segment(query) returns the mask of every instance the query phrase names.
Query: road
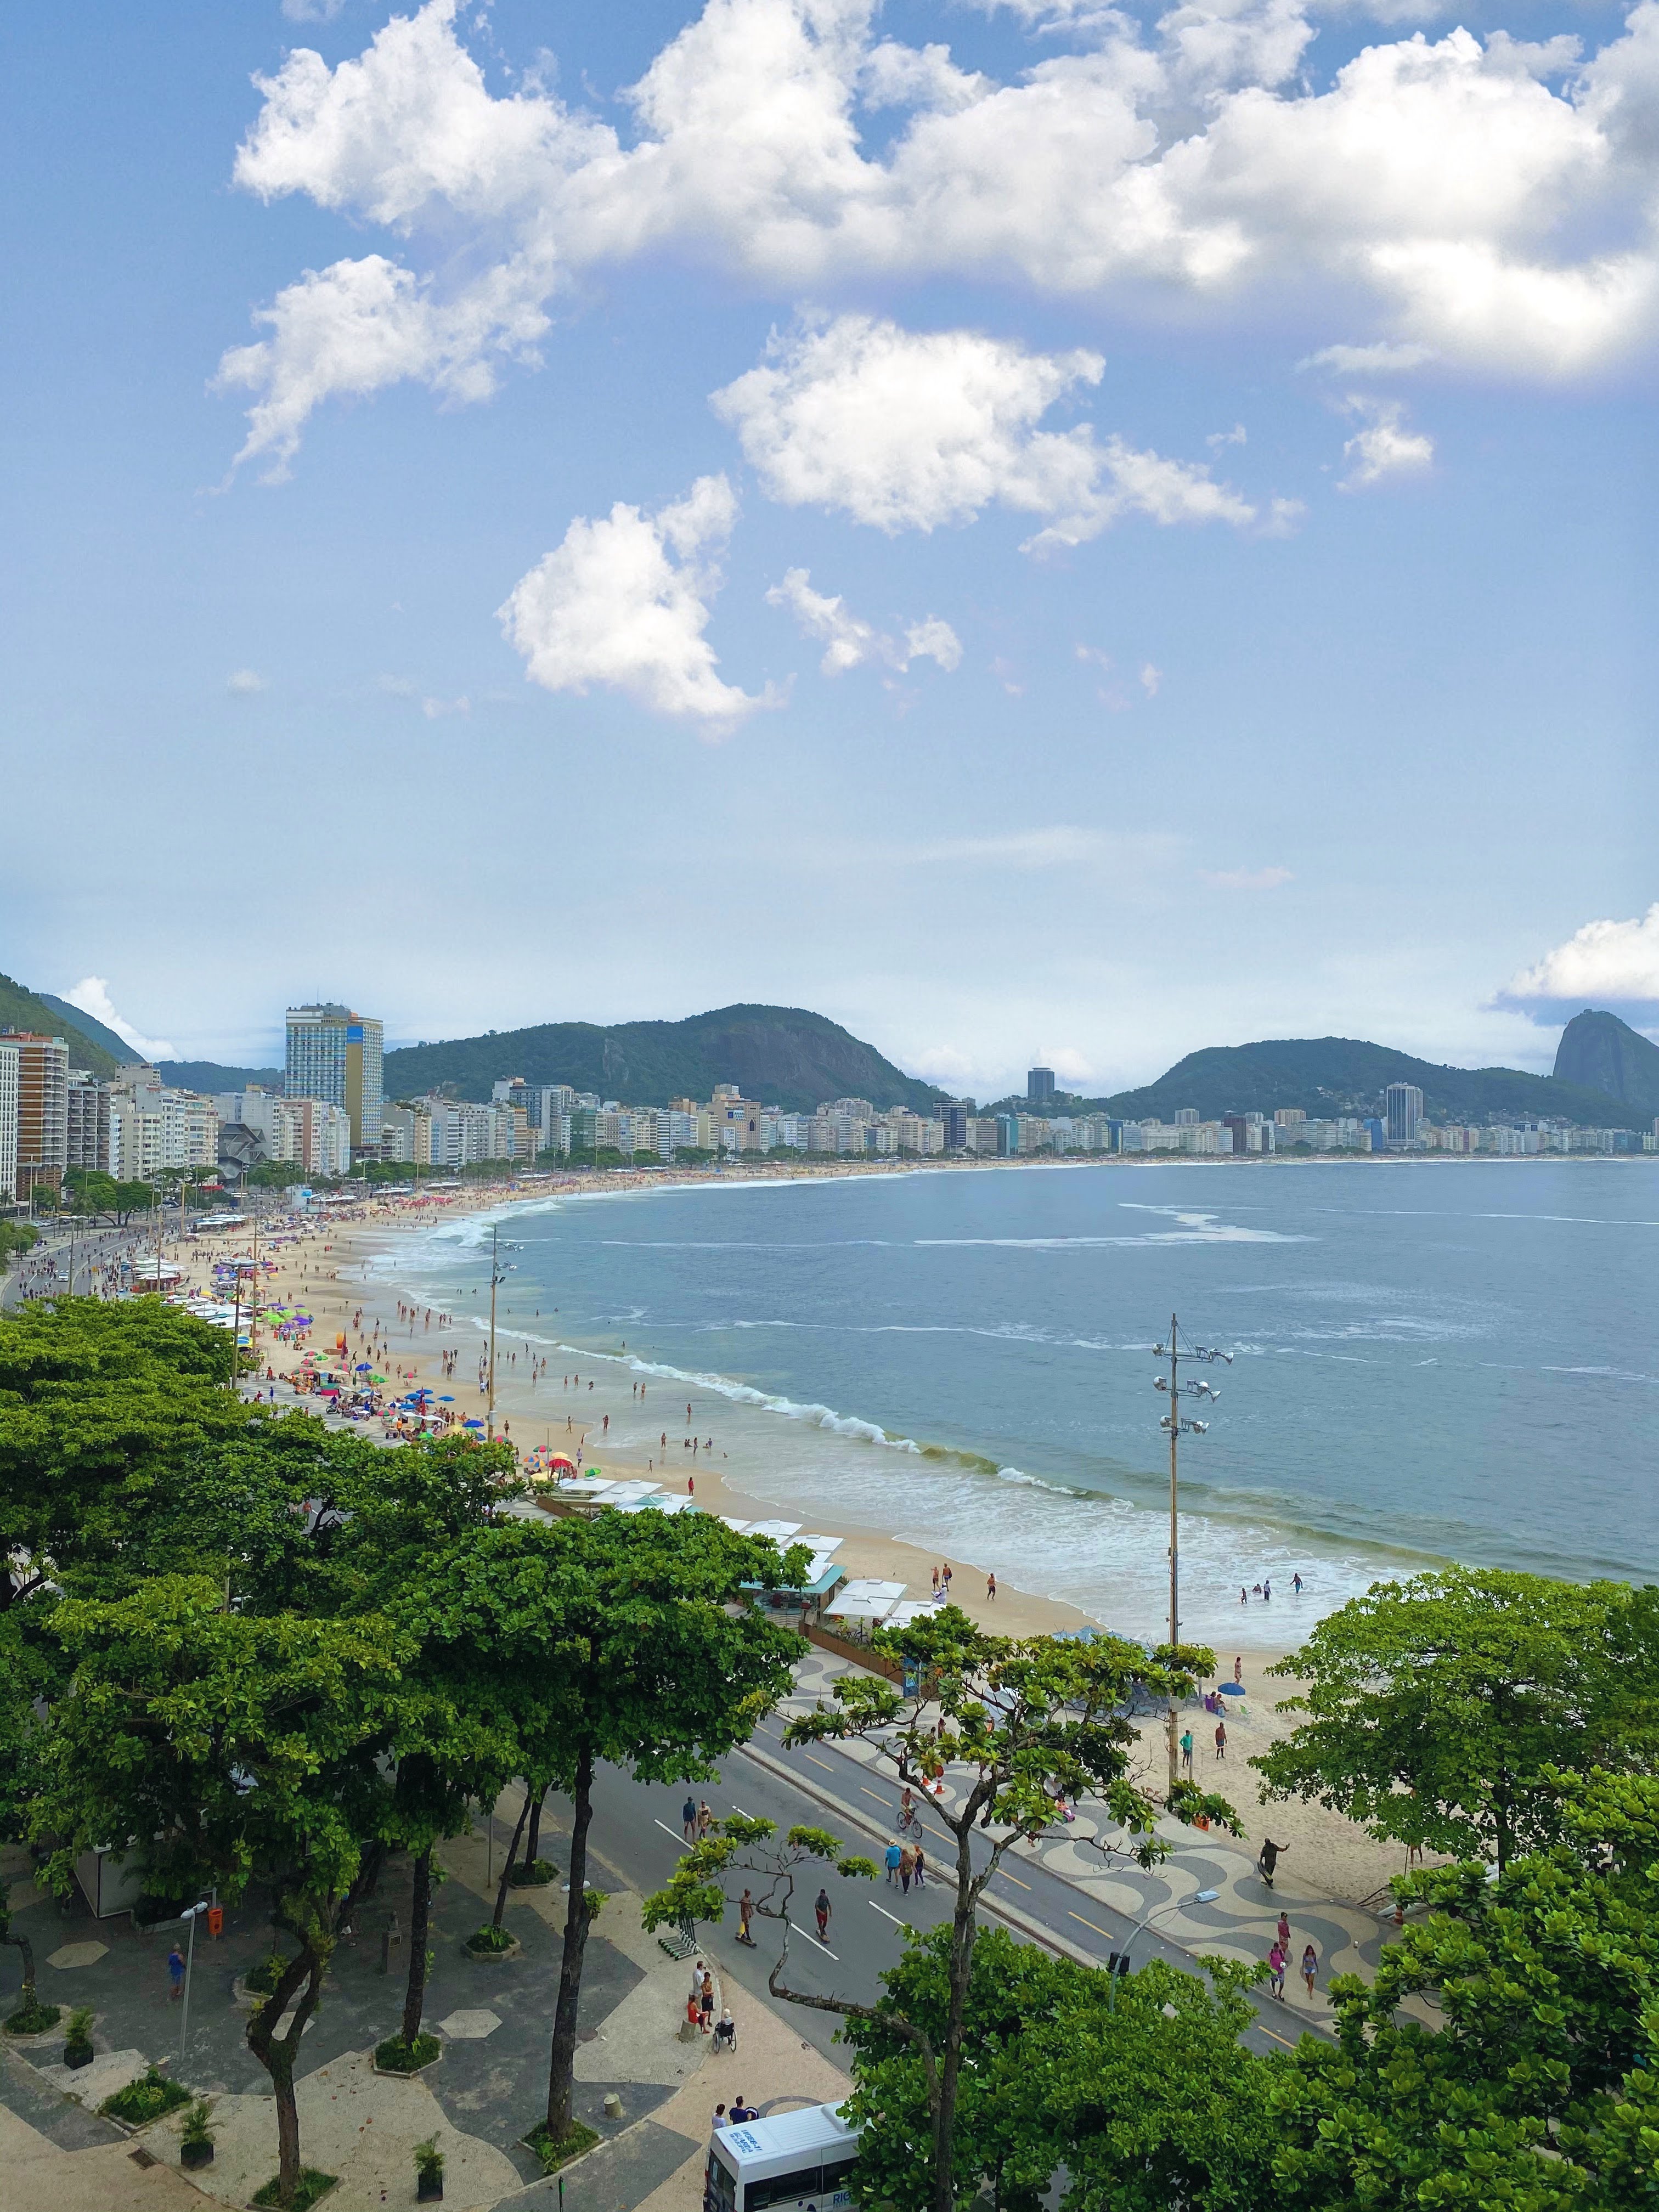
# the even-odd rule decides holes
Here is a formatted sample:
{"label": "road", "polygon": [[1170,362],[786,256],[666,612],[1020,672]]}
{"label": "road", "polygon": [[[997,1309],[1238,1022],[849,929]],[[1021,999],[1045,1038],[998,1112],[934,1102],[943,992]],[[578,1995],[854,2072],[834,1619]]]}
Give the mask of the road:
{"label": "road", "polygon": [[[923,1818],[930,1875],[926,1888],[904,1895],[896,1882],[828,1879],[832,1911],[827,1942],[820,1946],[812,1932],[811,1905],[819,1884],[811,1869],[799,1876],[795,1911],[807,1924],[791,1928],[790,1978],[793,1985],[814,1994],[872,2001],[880,1994],[878,1976],[900,1956],[905,1925],[925,1930],[950,1917],[955,1890],[937,1875],[954,1856],[954,1841],[939,1822]],[[827,1828],[848,1847],[877,1860],[896,1816],[898,1792],[828,1745],[784,1751],[781,1721],[765,1723],[754,1741],[762,1760],[742,1751],[726,1760],[721,1780],[692,1785],[690,1794],[708,1802],[718,1818],[732,1811],[775,1821],[781,1830],[802,1823]],[[648,1893],[666,1881],[684,1847],[680,1817],[687,1786],[638,1784],[614,1768],[596,1776],[592,1849],[629,1888]],[[1132,1923],[1038,1865],[1006,1860],[987,1891],[987,1904],[1018,1917],[1015,1933],[1048,1938],[1101,1964],[1123,1946]],[[763,1997],[777,1953],[776,1924],[756,1919],[754,1950],[737,1944],[733,1915],[719,1932],[701,1931],[722,1973]],[[1274,1999],[1264,1989],[1254,1993],[1255,2018],[1243,2040],[1259,2053],[1291,2048],[1311,2024],[1292,2004]],[[835,2017],[802,2006],[782,2008],[801,2035],[844,2067],[847,2055],[832,2045]],[[1137,1965],[1155,1955],[1190,1971],[1192,1957],[1151,1929],[1136,1938],[1133,1954]],[[799,1776],[799,1784],[774,1771],[772,1761]]]}

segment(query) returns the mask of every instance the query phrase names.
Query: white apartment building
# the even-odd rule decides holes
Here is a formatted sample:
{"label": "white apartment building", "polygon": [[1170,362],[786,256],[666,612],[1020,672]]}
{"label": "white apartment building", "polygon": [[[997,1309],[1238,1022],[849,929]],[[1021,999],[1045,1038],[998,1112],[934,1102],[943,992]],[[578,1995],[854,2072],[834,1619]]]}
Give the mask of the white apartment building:
{"label": "white apartment building", "polygon": [[150,1181],[160,1176],[217,1165],[220,1115],[215,1100],[164,1085],[154,1068],[139,1066],[109,1086],[106,1109],[100,1100],[98,1110],[100,1156],[97,1165],[119,1180]]}
{"label": "white apartment building", "polygon": [[16,1194],[19,1117],[19,1079],[21,1052],[17,1043],[0,1037],[0,1200],[11,1200]]}

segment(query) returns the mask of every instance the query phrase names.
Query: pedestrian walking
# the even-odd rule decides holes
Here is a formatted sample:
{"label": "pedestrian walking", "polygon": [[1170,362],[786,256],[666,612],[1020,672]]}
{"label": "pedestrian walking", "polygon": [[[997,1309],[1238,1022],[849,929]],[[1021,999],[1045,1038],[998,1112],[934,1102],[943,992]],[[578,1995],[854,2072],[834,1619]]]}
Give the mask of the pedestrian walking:
{"label": "pedestrian walking", "polygon": [[1242,1655],[1235,1657],[1233,1680],[1235,1684],[1242,1686]]}
{"label": "pedestrian walking", "polygon": [[1224,1760],[1227,1737],[1224,1721],[1218,1720],[1214,1735],[1215,1747],[1215,1757],[1218,1761]]}
{"label": "pedestrian walking", "polygon": [[170,2001],[176,2002],[182,1998],[185,1972],[185,1960],[175,1941],[166,1960],[170,1980]]}
{"label": "pedestrian walking", "polygon": [[714,1817],[706,1800],[697,1808],[696,1822],[696,1838],[700,1841],[705,1839],[710,1833],[714,1825]]}
{"label": "pedestrian walking", "polygon": [[814,1907],[820,1942],[826,1940],[831,1910],[831,1906],[826,1888],[821,1887]]}
{"label": "pedestrian walking", "polygon": [[1291,1929],[1287,1912],[1281,1909],[1277,1925],[1278,1940],[1287,1961],[1291,1954]]}
{"label": "pedestrian walking", "polygon": [[915,1887],[919,1890],[925,1886],[926,1867],[924,1846],[919,1841],[915,1849],[914,1878]]}
{"label": "pedestrian walking", "polygon": [[890,1884],[896,1883],[902,1860],[902,1848],[896,1838],[889,1842],[884,1855],[884,1864],[887,1881]]}
{"label": "pedestrian walking", "polygon": [[1182,1767],[1189,1774],[1193,1769],[1194,1739],[1189,1728],[1182,1734],[1179,1741]]}
{"label": "pedestrian walking", "polygon": [[940,1579],[939,1568],[936,1563],[932,1569],[932,1584],[933,1595],[937,1597],[939,1592]]}
{"label": "pedestrian walking", "polygon": [[727,2114],[727,2108],[723,2101],[716,2105],[713,2118],[713,2131],[717,2132],[721,2131],[726,2124]]}
{"label": "pedestrian walking", "polygon": [[1294,1593],[1299,1597],[1304,1587],[1304,1581],[1298,1571],[1292,1577],[1292,1585]]}
{"label": "pedestrian walking", "polygon": [[738,1905],[738,1942],[753,1948],[754,1942],[750,1930],[750,1923],[753,1910],[753,1900],[750,1891],[746,1887]]}
{"label": "pedestrian walking", "polygon": [[996,1579],[994,1572],[988,1574],[987,1595],[988,1601],[994,1601],[997,1592]]}
{"label": "pedestrian walking", "polygon": [[690,1844],[697,1841],[697,1826],[698,1809],[696,1801],[689,1795],[682,1808],[683,1831],[685,1841]]}
{"label": "pedestrian walking", "polygon": [[1270,1948],[1268,1957],[1270,1970],[1270,1986],[1275,1996],[1283,1997],[1285,1956],[1276,1939]]}
{"label": "pedestrian walking", "polygon": [[900,1875],[902,1889],[904,1894],[908,1894],[915,1866],[915,1848],[907,1844],[902,1848],[901,1855]]}
{"label": "pedestrian walking", "polygon": [[1310,1941],[1305,1945],[1301,1963],[1301,1972],[1306,1988],[1309,1999],[1312,2000],[1315,1995],[1315,1984],[1318,1965],[1317,1954]]}

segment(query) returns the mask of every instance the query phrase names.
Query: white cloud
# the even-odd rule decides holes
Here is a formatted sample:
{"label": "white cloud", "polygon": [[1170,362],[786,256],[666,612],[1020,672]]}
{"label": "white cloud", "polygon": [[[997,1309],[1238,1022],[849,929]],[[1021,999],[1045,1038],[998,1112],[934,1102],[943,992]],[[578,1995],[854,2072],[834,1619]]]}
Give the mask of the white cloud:
{"label": "white cloud", "polygon": [[1255,870],[1199,871],[1200,879],[1212,887],[1235,890],[1264,890],[1274,889],[1292,879],[1292,872],[1282,866],[1273,866]]}
{"label": "white cloud", "polygon": [[1167,856],[1176,842],[1160,833],[1111,833],[1072,825],[1058,825],[991,836],[941,839],[865,849],[885,863],[1009,867],[1024,870],[1045,870],[1109,864],[1125,866]]}
{"label": "white cloud", "polygon": [[[1212,0],[1173,9],[1146,32],[1119,9],[1020,0],[1029,25],[1066,27],[1069,43],[1004,84],[958,67],[945,48],[877,39],[870,0],[712,0],[665,45],[627,95],[635,126],[629,138],[532,84],[496,97],[458,31],[457,0],[429,0],[334,69],[302,47],[260,84],[264,103],[236,159],[237,183],[268,198],[293,192],[406,242],[410,264],[374,253],[301,276],[263,312],[263,337],[226,356],[222,380],[253,394],[246,452],[283,465],[310,410],[331,395],[364,396],[407,376],[458,402],[487,397],[507,362],[533,360],[554,294],[586,271],[653,254],[713,264],[787,299],[836,284],[985,277],[1112,302],[1182,296],[1226,327],[1257,297],[1289,292],[1346,313],[1368,298],[1383,347],[1430,349],[1463,368],[1550,378],[1581,375],[1651,345],[1659,318],[1659,259],[1651,212],[1659,180],[1659,0],[1638,0],[1624,32],[1561,79],[1566,48],[1456,30],[1370,43],[1319,88],[1302,74],[1310,21],[1293,0]],[[1373,0],[1367,12],[1396,21],[1420,13],[1414,0]],[[874,106],[898,118],[866,145],[862,122]]]}
{"label": "white cloud", "polygon": [[64,992],[63,998],[70,1005],[111,1029],[148,1062],[178,1058],[174,1046],[167,1039],[147,1037],[118,1014],[110,998],[106,979],[89,975]]}
{"label": "white cloud", "polygon": [[902,641],[876,630],[872,625],[853,614],[841,597],[825,595],[811,589],[808,569],[789,568],[781,584],[771,586],[765,594],[768,604],[793,612],[803,632],[827,644],[819,668],[826,677],[837,675],[875,659],[902,672],[915,658],[933,658],[947,673],[960,665],[962,645],[949,623],[931,616],[908,628]]}
{"label": "white cloud", "polygon": [[296,22],[331,21],[343,9],[344,0],[281,0],[281,12],[287,20]]}
{"label": "white cloud", "polygon": [[244,668],[233,671],[227,679],[227,690],[236,696],[251,696],[264,691],[268,687],[267,679],[253,670]]}
{"label": "white cloud", "polygon": [[1339,489],[1347,490],[1367,489],[1391,477],[1419,473],[1431,465],[1435,449],[1429,435],[1406,428],[1403,406],[1401,402],[1352,395],[1346,403],[1346,410],[1361,419],[1363,426],[1343,447],[1348,472],[1340,480]]}
{"label": "white cloud", "polygon": [[435,696],[425,696],[422,702],[422,710],[425,719],[436,720],[453,714],[467,715],[471,713],[471,699],[464,695],[451,700],[447,700]]}
{"label": "white cloud", "polygon": [[1204,468],[1133,449],[1115,435],[1098,442],[1089,425],[1048,432],[1036,427],[1054,402],[1102,377],[1102,357],[1085,350],[1050,356],[969,331],[910,333],[891,321],[852,313],[774,341],[765,362],[713,396],[714,411],[732,426],[768,495],[787,505],[823,504],[887,532],[969,522],[993,501],[1045,519],[1031,545],[1079,544],[1130,512],[1164,523],[1216,520],[1248,524],[1256,511]]}
{"label": "white cloud", "polygon": [[1419,344],[1378,342],[1364,345],[1332,344],[1296,362],[1297,371],[1322,368],[1343,375],[1378,374],[1411,370],[1434,358],[1432,349]]}
{"label": "white cloud", "polygon": [[619,501],[605,519],[573,520],[562,543],[518,583],[497,616],[509,641],[526,659],[527,678],[550,690],[585,693],[595,683],[621,690],[653,711],[699,720],[713,732],[730,727],[760,706],[778,703],[770,693],[753,697],[719,678],[715,653],[703,634],[720,577],[715,556],[728,537],[738,510],[727,478],[720,475],[699,477],[684,500],[651,514]]}
{"label": "white cloud", "polygon": [[1656,901],[1643,916],[1624,921],[1603,920],[1587,923],[1564,944],[1547,953],[1540,961],[1518,973],[1501,996],[1509,1000],[1563,1000],[1594,1004],[1596,1000],[1659,1001],[1659,904]]}
{"label": "white cloud", "polygon": [[1160,688],[1162,681],[1162,672],[1153,663],[1148,662],[1143,665],[1139,672],[1139,679],[1143,689],[1149,698],[1156,696]]}
{"label": "white cloud", "polygon": [[1056,1077],[1058,1088],[1075,1092],[1084,1091],[1095,1080],[1095,1068],[1086,1055],[1074,1048],[1045,1046],[1039,1048],[1035,1064],[1049,1067]]}

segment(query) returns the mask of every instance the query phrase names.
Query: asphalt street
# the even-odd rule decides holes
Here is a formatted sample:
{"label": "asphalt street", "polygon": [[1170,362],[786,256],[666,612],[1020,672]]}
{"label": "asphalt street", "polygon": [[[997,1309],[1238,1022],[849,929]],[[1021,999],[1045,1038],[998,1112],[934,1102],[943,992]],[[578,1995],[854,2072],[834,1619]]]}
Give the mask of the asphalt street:
{"label": "asphalt street", "polygon": [[[781,1722],[768,1721],[754,1739],[760,1759],[741,1751],[726,1762],[720,1782],[647,1786],[610,1768],[596,1777],[591,1849],[629,1887],[646,1893],[665,1881],[684,1848],[680,1816],[687,1794],[708,1802],[718,1818],[732,1811],[775,1821],[781,1830],[801,1823],[823,1827],[878,1863],[896,1819],[899,1790],[828,1745],[783,1750]],[[897,1883],[828,1877],[831,1917],[825,1943],[817,1942],[811,1907],[821,1881],[815,1866],[801,1869],[792,1908],[788,1981],[802,1991],[869,2002],[879,1996],[879,1975],[900,1956],[906,1926],[926,1929],[951,1916],[954,1891],[945,1869],[954,1863],[955,1841],[939,1822],[923,1816],[929,1872],[926,1887],[903,1894]],[[1018,1935],[1048,1940],[1102,1964],[1125,1943],[1133,1922],[1036,1864],[1006,1857],[986,1893],[986,1905],[1007,1911]],[[734,1911],[718,1931],[700,1925],[698,1936],[726,1975],[760,1996],[778,1956],[781,1932],[775,1923],[757,1917],[753,1950],[738,1944]],[[1311,2025],[1291,2004],[1275,2000],[1263,1989],[1255,1994],[1255,2021],[1243,2039],[1259,2052],[1291,2048]],[[803,2038],[834,2057],[835,2017],[800,2006],[788,2012]],[[1136,1966],[1156,1955],[1190,1971],[1192,1955],[1160,1937],[1155,1929],[1141,1932],[1132,1947]],[[800,1782],[773,1771],[774,1760]]]}

